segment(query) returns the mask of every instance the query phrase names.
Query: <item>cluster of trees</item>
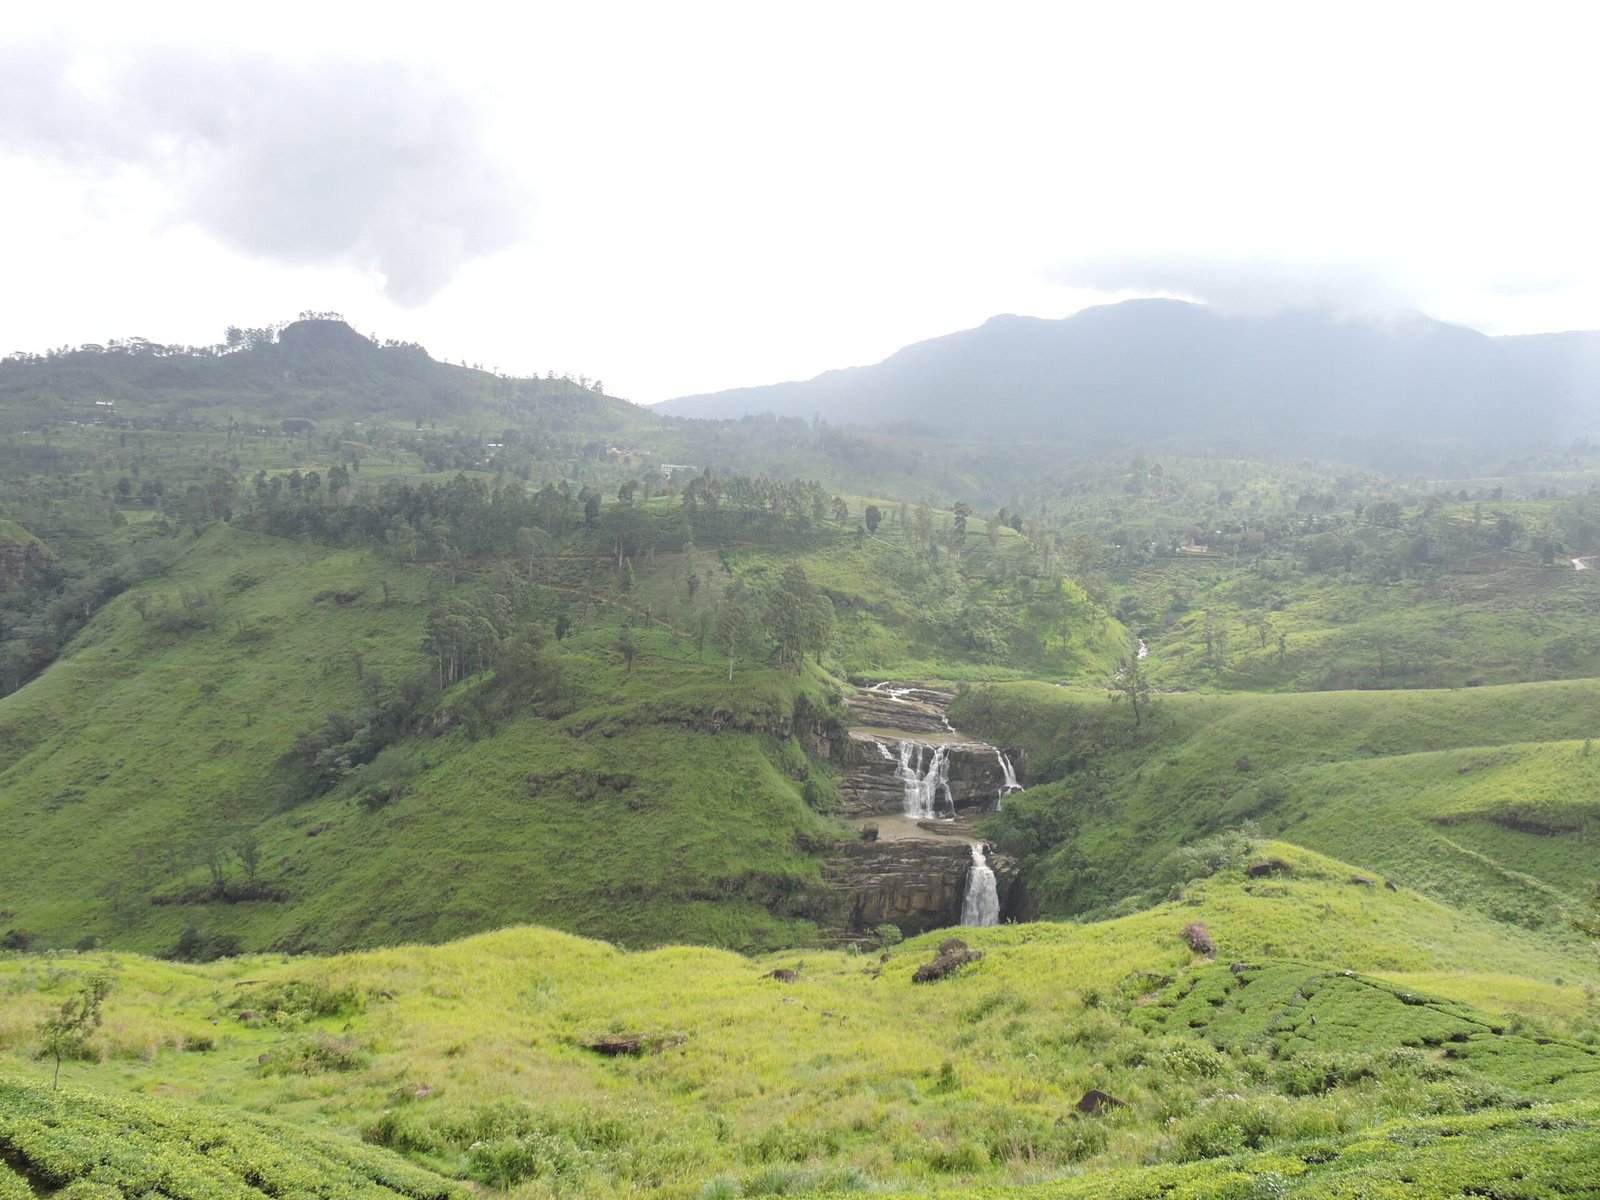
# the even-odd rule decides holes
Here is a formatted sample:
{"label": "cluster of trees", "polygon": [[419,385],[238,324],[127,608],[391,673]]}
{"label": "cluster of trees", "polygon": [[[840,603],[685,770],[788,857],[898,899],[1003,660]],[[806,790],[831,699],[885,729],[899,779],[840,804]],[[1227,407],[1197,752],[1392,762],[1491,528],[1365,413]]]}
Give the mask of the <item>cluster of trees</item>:
{"label": "cluster of trees", "polygon": [[350,475],[338,464],[325,477],[314,471],[275,476],[257,475],[253,485],[254,499],[247,519],[265,532],[288,537],[306,537],[331,544],[381,546],[400,559],[507,556],[521,552],[524,530],[538,529],[556,538],[578,524],[597,522],[601,506],[599,493],[564,482],[532,491],[518,482],[497,486],[459,474],[443,486],[428,481],[415,485],[391,478],[376,488],[352,489]]}
{"label": "cluster of trees", "polygon": [[816,588],[799,565],[791,563],[771,585],[760,591],[737,579],[712,612],[705,614],[695,636],[701,645],[709,632],[716,647],[726,658],[730,683],[738,657],[773,657],[779,666],[798,671],[808,653],[819,658],[832,641],[836,616],[831,600]]}
{"label": "cluster of trees", "polygon": [[698,533],[746,527],[762,522],[783,531],[805,532],[829,522],[841,527],[847,526],[852,512],[844,498],[832,494],[817,481],[798,480],[781,481],[745,475],[717,477],[708,472],[687,482],[682,491],[682,505]]}

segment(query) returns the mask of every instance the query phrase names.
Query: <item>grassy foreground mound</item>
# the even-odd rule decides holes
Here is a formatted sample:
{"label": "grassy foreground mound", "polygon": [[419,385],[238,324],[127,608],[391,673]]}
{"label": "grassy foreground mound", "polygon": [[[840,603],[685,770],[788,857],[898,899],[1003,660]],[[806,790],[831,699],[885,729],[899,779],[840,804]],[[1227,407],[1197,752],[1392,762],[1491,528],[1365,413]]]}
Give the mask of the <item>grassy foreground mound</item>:
{"label": "grassy foreground mound", "polygon": [[[0,1054],[11,1075],[45,1079],[32,1030],[94,968],[116,973],[96,1062],[68,1063],[62,1074],[74,1087],[205,1100],[294,1120],[403,1152],[433,1169],[526,1196],[734,1196],[889,1187],[951,1193],[1039,1184],[1044,1193],[1158,1195],[1177,1186],[1234,1188],[1255,1175],[1358,1178],[1424,1161],[1437,1180],[1476,1181],[1486,1143],[1555,1165],[1569,1133],[1595,1127],[1594,969],[1581,958],[1415,894],[1351,886],[1349,866],[1282,844],[1266,846],[1292,870],[1267,886],[1231,870],[1192,887],[1185,900],[1096,925],[1022,925],[963,932],[981,958],[935,984],[913,980],[943,936],[932,933],[877,956],[812,950],[749,959],[724,951],[680,946],[635,954],[541,929],[511,929],[446,945],[379,950],[323,959],[243,958],[198,967],[104,954],[0,962]],[[1097,1113],[1079,1111],[1092,1090],[1115,1099]],[[1433,1121],[1411,1138],[1396,1123]],[[1196,925],[1216,951],[1196,954]],[[1458,1128],[1483,1129],[1483,1139],[1450,1136]]]}

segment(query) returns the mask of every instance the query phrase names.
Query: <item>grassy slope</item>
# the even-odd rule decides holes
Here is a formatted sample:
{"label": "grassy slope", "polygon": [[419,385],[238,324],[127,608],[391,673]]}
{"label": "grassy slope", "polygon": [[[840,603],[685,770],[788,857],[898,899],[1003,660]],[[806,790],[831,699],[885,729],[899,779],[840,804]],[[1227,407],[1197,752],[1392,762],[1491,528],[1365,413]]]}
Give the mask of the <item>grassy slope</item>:
{"label": "grassy slope", "polygon": [[1255,819],[1270,830],[1482,913],[1555,934],[1561,927],[1560,905],[1576,898],[1593,872],[1592,835],[1600,818],[1592,789],[1600,764],[1579,740],[1592,732],[1600,681],[1571,681],[1452,691],[1161,697],[1137,732],[1125,708],[1111,706],[1100,696],[1035,685],[1010,685],[972,692],[955,706],[956,723],[999,742],[1029,746],[1031,777],[1059,780],[1031,790],[996,825],[999,836],[1022,834],[1025,820],[1055,819],[1067,839],[1060,847],[1031,847],[1044,852],[1031,883],[1049,911],[1075,911],[1109,903],[1146,886],[1159,860],[1179,844]]}
{"label": "grassy slope", "polygon": [[[1146,599],[1152,676],[1165,686],[1241,690],[1456,687],[1475,677],[1491,684],[1600,674],[1600,637],[1594,626],[1600,576],[1561,564],[1555,568],[1521,567],[1485,574],[1460,574],[1385,584],[1358,582],[1335,573],[1310,574],[1294,567],[1264,574],[1234,565],[1177,560],[1143,568],[1129,576],[1129,591]],[[1266,612],[1272,627],[1264,641],[1245,616]],[[1208,613],[1210,627],[1226,634],[1226,649],[1205,646]],[[1277,634],[1286,636],[1281,654]]]}
{"label": "grassy slope", "polygon": [[[1412,894],[1352,887],[1347,865],[1275,843],[1293,873],[1265,888],[1231,872],[1194,889],[1187,901],[1093,926],[1037,924],[967,932],[985,959],[935,987],[910,980],[938,941],[935,934],[897,948],[883,961],[818,950],[751,961],[720,950],[677,948],[632,955],[551,932],[519,928],[442,946],[373,951],[326,960],[246,959],[199,968],[121,957],[98,1064],[67,1064],[72,1085],[219,1101],[354,1133],[489,1180],[502,1167],[563,1193],[691,1195],[719,1176],[754,1194],[779,1184],[1015,1185],[1068,1173],[1133,1187],[1141,1164],[1290,1146],[1315,1136],[1338,1148],[1366,1140],[1368,1165],[1408,1149],[1385,1142],[1385,1121],[1588,1095],[1599,1063],[1593,1052],[1559,1040],[1540,1051],[1518,1029],[1593,1030],[1592,970],[1579,959]],[[0,1045],[11,1073],[38,1078],[47,1065],[27,1061],[36,1016],[67,994],[91,958],[0,962],[0,979],[12,997],[0,1019]],[[580,1043],[621,1030],[667,1037],[663,1050],[640,1058],[601,1059]],[[1061,1119],[1088,1087],[1104,1088],[1130,1107],[1107,1121]],[[1217,966],[1194,958],[1177,934],[1188,921],[1204,921],[1219,945]],[[1247,992],[1221,964],[1237,958],[1259,973]],[[1452,1060],[1428,1052],[1462,1029],[1470,1039]],[[1427,972],[1441,1001],[1400,999]],[[763,977],[780,964],[801,970],[793,986]],[[1530,1076],[1559,1059],[1564,1082]],[[1287,946],[1308,968],[1272,958]],[[1268,1055],[1261,1040],[1296,1035]],[[1398,981],[1361,983],[1342,970]]]}
{"label": "grassy slope", "polygon": [[[8,896],[9,923],[63,946],[89,934],[146,951],[166,951],[188,924],[255,946],[341,947],[456,936],[517,920],[534,920],[639,945],[683,938],[751,948],[808,939],[808,922],[768,911],[818,871],[796,837],[825,838],[817,818],[800,803],[795,775],[807,769],[796,745],[751,730],[784,726],[802,681],[742,670],[736,686],[661,629],[638,631],[642,654],[628,679],[614,655],[617,609],[603,606],[593,631],[575,633],[564,656],[582,698],[576,712],[556,723],[526,714],[476,742],[460,726],[403,745],[400,764],[412,777],[407,795],[375,813],[352,802],[353,786],[296,806],[276,760],[329,711],[359,711],[366,679],[397,680],[427,665],[420,652],[431,572],[355,553],[322,551],[218,526],[192,545],[170,577],[150,589],[179,610],[181,593],[207,592],[218,598],[215,628],[173,633],[136,614],[134,593],[113,601],[47,675],[0,703],[2,854],[7,877],[37,880],[26,896]],[[152,906],[148,897],[203,885],[207,847],[230,850],[246,832],[259,839],[262,883],[287,891],[289,900]],[[348,605],[313,597],[331,590],[363,592]],[[711,723],[733,726],[719,735],[698,731]]]}

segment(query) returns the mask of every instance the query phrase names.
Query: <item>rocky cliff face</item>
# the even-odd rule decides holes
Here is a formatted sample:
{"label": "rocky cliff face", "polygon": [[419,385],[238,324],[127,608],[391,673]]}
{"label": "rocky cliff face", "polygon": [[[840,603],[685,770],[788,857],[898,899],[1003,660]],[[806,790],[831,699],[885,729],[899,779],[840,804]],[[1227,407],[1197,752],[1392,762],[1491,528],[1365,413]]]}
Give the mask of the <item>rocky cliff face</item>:
{"label": "rocky cliff face", "polygon": [[[959,924],[967,879],[973,861],[969,842],[964,838],[936,838],[853,843],[833,858],[825,870],[826,887],[838,895],[843,938],[869,933],[881,924],[894,924],[907,936]],[[1031,914],[1012,859],[990,854],[990,864],[996,875],[1002,921],[1028,918]]]}
{"label": "rocky cliff face", "polygon": [[853,727],[899,731],[914,734],[944,733],[951,729],[943,711],[954,697],[951,693],[929,687],[885,683],[859,691],[847,700]]}
{"label": "rocky cliff face", "polygon": [[[950,726],[945,714],[951,693],[913,683],[879,683],[848,698],[852,725],[847,738],[836,740],[833,758],[844,770],[837,783],[845,817],[862,830],[863,840],[841,845],[826,862],[818,922],[834,940],[869,938],[875,927],[891,923],[908,935],[959,925],[974,864],[972,824],[1012,791],[1020,790],[1025,769],[1022,753],[967,739]],[[1018,863],[985,847],[986,868],[993,871],[1000,921],[1030,920],[1038,915],[1018,874]],[[994,920],[993,904],[983,904],[984,924]],[[907,817],[908,812],[927,814],[930,819]]]}

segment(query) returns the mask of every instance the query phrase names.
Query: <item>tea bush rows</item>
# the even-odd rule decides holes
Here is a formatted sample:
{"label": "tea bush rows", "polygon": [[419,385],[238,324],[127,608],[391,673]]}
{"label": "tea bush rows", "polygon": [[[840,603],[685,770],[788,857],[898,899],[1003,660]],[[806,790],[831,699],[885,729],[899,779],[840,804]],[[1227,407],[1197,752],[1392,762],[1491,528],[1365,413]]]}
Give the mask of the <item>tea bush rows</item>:
{"label": "tea bush rows", "polygon": [[454,1200],[464,1194],[456,1186],[380,1150],[262,1120],[145,1099],[107,1097],[0,1080],[0,1156],[14,1168],[0,1177],[0,1200],[33,1196],[26,1180],[67,1200],[129,1196],[192,1200],[252,1200],[264,1196],[318,1200],[380,1200],[402,1196],[420,1200]]}

